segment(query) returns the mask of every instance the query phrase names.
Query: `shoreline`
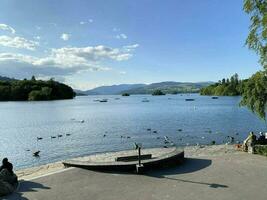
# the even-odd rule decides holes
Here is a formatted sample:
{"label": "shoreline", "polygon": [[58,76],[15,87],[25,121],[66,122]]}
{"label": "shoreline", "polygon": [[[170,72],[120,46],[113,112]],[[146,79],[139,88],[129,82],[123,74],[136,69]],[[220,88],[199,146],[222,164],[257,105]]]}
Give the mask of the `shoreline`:
{"label": "shoreline", "polygon": [[[212,156],[221,156],[227,154],[241,154],[245,153],[237,150],[236,151],[235,145],[230,145],[222,144],[220,145],[210,145],[190,146],[184,147],[185,157],[190,157],[195,158],[199,157]],[[27,168],[15,171],[17,175],[19,180],[29,180],[44,176],[45,176],[63,171],[68,169],[70,168],[65,168],[63,164],[62,165],[63,160],[56,162],[47,164],[29,168]],[[91,157],[94,157],[98,154],[94,154],[94,155],[79,157],[77,158],[87,159]]]}

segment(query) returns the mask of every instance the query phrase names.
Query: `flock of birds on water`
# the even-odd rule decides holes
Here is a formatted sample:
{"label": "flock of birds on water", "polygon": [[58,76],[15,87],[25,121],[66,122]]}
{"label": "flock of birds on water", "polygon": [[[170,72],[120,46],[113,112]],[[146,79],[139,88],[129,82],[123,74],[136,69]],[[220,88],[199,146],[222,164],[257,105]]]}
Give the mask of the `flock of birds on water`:
{"label": "flock of birds on water", "polygon": [[[156,139],[158,140],[163,139],[163,148],[167,148],[170,146],[175,146],[175,143],[167,136],[162,136],[164,137],[157,136]],[[70,133],[66,133],[65,135],[61,134],[50,136],[51,139],[61,138],[61,137],[65,136],[67,137],[72,135]],[[228,142],[225,143],[227,144],[231,144],[235,142],[235,137],[231,136],[226,136],[227,140],[228,138]],[[146,131],[155,134],[159,133],[158,132],[157,130],[152,130],[151,128],[147,128]],[[39,157],[41,152],[39,149],[38,151],[34,151],[33,154],[34,157]],[[123,139],[131,139],[131,136],[129,136],[121,135],[120,138]],[[75,121],[76,121],[80,123],[84,123],[86,121],[84,120],[77,120],[73,118],[70,120]],[[104,99],[100,100],[98,99],[93,101],[106,102],[108,101],[108,99]],[[146,98],[145,98],[141,101],[144,102],[148,102],[150,101]],[[108,136],[108,133],[107,130],[103,136],[104,138]],[[185,137],[189,137],[194,138],[198,136],[196,136],[184,135]],[[213,132],[209,129],[204,132],[208,133],[212,133]],[[43,137],[37,137],[37,141],[39,141],[43,139]],[[212,145],[216,144],[216,141],[212,140],[210,144],[212,144]],[[184,130],[180,129],[177,129],[178,132],[182,132]],[[195,99],[184,99],[186,100],[191,101]],[[184,139],[180,138],[177,140],[181,141]],[[200,146],[198,142],[194,145]],[[212,99],[217,99],[217,97],[212,97]],[[119,100],[121,98],[115,98],[115,100]],[[201,139],[205,139],[204,135],[203,137],[202,135]],[[187,143],[186,143],[187,146],[191,144]],[[235,135],[239,135],[237,132]],[[236,143],[239,143],[237,140]],[[30,151],[28,148],[27,151]],[[168,98],[169,100],[172,98]]]}
{"label": "flock of birds on water", "polygon": [[[163,139],[163,148],[168,148],[172,146],[175,146],[175,142],[171,140],[168,136],[157,136],[155,139],[159,140]],[[62,136],[68,137],[72,135],[73,134],[67,133],[65,134],[59,134],[51,136],[50,135],[51,140],[54,139],[59,138],[57,139],[64,137]],[[228,138],[228,142],[225,143],[227,144],[233,144],[235,141],[235,137],[231,136],[226,136],[227,140]],[[151,134],[158,134],[159,132],[150,128],[148,128],[145,130]],[[33,156],[35,157],[39,157],[41,151],[39,150],[35,151],[33,151]],[[131,139],[131,136],[124,135],[120,135],[120,138],[123,139]],[[80,123],[84,123],[86,121],[84,120],[78,120],[78,121],[73,118],[70,120],[75,121]],[[187,134],[183,136],[186,137],[197,138],[197,136],[193,136]],[[103,134],[103,138],[108,137],[108,131],[105,131],[105,134]],[[45,139],[42,137],[36,137],[36,140],[39,141]],[[204,132],[208,133],[212,133],[213,132],[209,129],[208,129]],[[217,144],[215,143],[217,142],[213,140],[210,144],[213,145]],[[177,132],[183,132],[183,129],[177,129]],[[199,143],[195,143],[196,146],[204,147],[201,145],[199,145]],[[183,140],[181,136],[178,140],[181,141]],[[201,135],[201,139],[205,139],[205,137]],[[188,146],[191,144],[187,143],[186,142],[186,146]],[[240,134],[236,133],[235,135],[237,136]],[[236,143],[239,143],[239,141],[236,141]],[[26,151],[30,151],[28,148]]]}

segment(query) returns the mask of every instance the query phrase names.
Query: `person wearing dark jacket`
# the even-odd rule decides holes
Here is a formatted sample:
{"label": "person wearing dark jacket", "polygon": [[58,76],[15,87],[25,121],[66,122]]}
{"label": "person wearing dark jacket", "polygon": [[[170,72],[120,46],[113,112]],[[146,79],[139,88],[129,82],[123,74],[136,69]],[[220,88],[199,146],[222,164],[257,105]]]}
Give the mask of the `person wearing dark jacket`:
{"label": "person wearing dark jacket", "polygon": [[3,169],[7,169],[12,175],[13,173],[13,167],[12,163],[9,162],[7,158],[4,158],[2,161],[2,166],[0,168],[0,173]]}

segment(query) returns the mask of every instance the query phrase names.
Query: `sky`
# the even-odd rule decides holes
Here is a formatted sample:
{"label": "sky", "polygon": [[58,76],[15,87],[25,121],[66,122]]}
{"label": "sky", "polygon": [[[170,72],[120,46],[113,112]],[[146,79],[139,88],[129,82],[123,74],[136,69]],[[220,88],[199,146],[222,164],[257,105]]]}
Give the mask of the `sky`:
{"label": "sky", "polygon": [[60,1],[48,0],[39,1],[33,0],[1,0],[0,5],[0,75],[22,79],[29,78],[33,75],[40,79],[48,79],[52,77],[56,80],[66,83],[76,89],[85,90],[100,86],[127,83],[150,83],[166,81],[192,82],[209,81],[215,81],[238,73],[241,78],[247,78],[261,68],[256,54],[245,46],[245,41],[249,31],[249,18],[242,9],[243,0],[134,0],[64,0]]}

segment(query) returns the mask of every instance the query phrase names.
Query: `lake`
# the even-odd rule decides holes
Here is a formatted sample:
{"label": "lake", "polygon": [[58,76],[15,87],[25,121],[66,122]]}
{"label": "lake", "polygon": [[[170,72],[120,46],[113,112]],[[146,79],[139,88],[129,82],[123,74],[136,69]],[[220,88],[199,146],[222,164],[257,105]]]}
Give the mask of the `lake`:
{"label": "lake", "polygon": [[[167,136],[175,144],[179,146],[201,144],[209,144],[214,140],[218,144],[228,142],[227,136],[234,136],[237,141],[242,141],[247,135],[249,131],[266,131],[266,124],[245,108],[238,106],[241,97],[219,97],[219,99],[213,99],[207,96],[199,96],[198,94],[182,95],[176,95],[157,96],[143,95],[133,95],[129,97],[113,96],[81,96],[71,100],[32,102],[0,102],[0,125],[1,129],[0,152],[0,159],[7,157],[13,162],[15,169],[20,169],[53,162],[69,158],[101,152],[132,149],[134,142],[141,143],[144,148],[153,147],[164,147],[164,136]],[[41,150],[40,157],[36,158],[32,156],[32,151]],[[102,103],[94,100],[104,98],[109,100]],[[56,136],[61,133],[63,137],[51,139],[51,136]],[[185,98],[194,98],[196,101],[185,101]],[[146,98],[150,102],[141,102]],[[37,137],[42,137],[42,140],[37,141]],[[72,134],[67,137],[66,134]],[[84,123],[80,122],[84,119]]]}

